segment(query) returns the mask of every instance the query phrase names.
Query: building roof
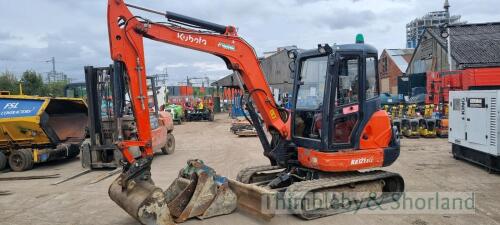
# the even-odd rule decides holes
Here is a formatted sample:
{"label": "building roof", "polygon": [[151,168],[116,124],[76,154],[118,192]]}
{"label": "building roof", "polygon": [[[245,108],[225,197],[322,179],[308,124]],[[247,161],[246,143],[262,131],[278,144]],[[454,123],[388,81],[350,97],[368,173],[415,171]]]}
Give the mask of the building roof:
{"label": "building roof", "polygon": [[386,49],[384,50],[388,53],[387,54],[391,59],[397,66],[401,72],[405,72],[408,66],[411,56],[413,53],[414,49]]}
{"label": "building roof", "polygon": [[275,51],[271,51],[263,52],[263,56],[259,58],[263,59],[268,58],[279,53],[283,51],[287,51],[295,49],[298,49],[296,45],[290,45],[292,46],[288,46],[278,47]]}
{"label": "building roof", "polygon": [[[451,44],[451,55],[456,62],[458,68],[479,67],[500,66],[500,22],[496,23],[485,23],[475,24],[453,25],[449,25]],[[440,28],[427,28],[426,31],[433,36],[444,49],[447,49],[446,39],[441,37],[441,32]]]}
{"label": "building roof", "polygon": [[238,82],[235,77],[234,73],[232,73],[228,75],[212,83],[211,82],[211,86],[225,87],[228,88],[239,88]]}

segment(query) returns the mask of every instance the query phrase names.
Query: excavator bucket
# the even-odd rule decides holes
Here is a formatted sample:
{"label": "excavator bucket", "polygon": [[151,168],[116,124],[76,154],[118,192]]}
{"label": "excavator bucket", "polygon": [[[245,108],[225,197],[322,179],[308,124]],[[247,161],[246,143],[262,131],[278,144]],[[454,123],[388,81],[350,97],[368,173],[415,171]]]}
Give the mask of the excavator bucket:
{"label": "excavator bucket", "polygon": [[194,175],[193,179],[189,180],[181,177],[177,178],[166,191],[165,194],[171,214],[175,218],[175,222],[183,222],[189,218],[195,217],[202,219],[220,215],[228,214],[235,210],[237,202],[236,196],[229,188],[227,184],[221,186],[217,186],[214,180],[204,174],[200,175],[201,176]]}
{"label": "excavator bucket", "polygon": [[163,190],[155,186],[151,180],[138,182],[134,181],[129,182],[125,190],[121,184],[122,180],[121,175],[110,186],[108,193],[111,199],[123,209],[142,224],[151,225],[173,225],[175,224],[170,214]]}
{"label": "excavator bucket", "polygon": [[274,216],[274,200],[275,192],[256,185],[246,184],[240,182],[216,175],[213,169],[203,164],[202,160],[190,160],[185,168],[181,170],[179,176],[165,192],[166,199],[171,215],[175,218],[175,222],[182,222],[189,218],[195,217],[202,219],[220,215],[228,214],[238,208],[260,218],[269,219]]}
{"label": "excavator bucket", "polygon": [[224,177],[216,175],[216,171],[207,166],[200,160],[189,160],[186,167],[179,172],[179,176],[170,186],[165,192],[166,201],[172,215],[176,222],[183,222],[188,219],[194,217],[201,219],[207,218],[220,215],[228,214],[234,211],[237,205],[237,197],[229,188],[228,180]]}

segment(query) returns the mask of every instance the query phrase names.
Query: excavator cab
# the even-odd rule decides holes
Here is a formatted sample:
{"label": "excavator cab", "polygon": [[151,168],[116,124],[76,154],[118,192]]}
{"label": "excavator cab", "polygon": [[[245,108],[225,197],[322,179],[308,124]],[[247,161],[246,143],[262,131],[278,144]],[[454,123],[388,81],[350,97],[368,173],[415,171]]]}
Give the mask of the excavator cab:
{"label": "excavator cab", "polygon": [[361,132],[373,114],[380,109],[379,92],[377,82],[377,50],[372,46],[362,43],[338,45],[332,47],[328,45],[318,46],[318,49],[289,54],[289,56],[298,55],[295,61],[294,95],[295,97],[292,112],[292,140],[298,146],[314,149],[319,149],[326,152],[349,148],[357,148]]}

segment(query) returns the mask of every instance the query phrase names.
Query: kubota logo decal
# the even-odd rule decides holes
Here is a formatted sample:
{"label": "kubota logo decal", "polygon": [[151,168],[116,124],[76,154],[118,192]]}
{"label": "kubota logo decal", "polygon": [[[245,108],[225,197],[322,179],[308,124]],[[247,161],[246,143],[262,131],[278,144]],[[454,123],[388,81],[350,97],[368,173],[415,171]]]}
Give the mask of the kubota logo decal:
{"label": "kubota logo decal", "polygon": [[373,163],[374,159],[372,158],[367,158],[363,157],[363,158],[356,159],[352,159],[351,161],[351,165],[356,165],[369,163]]}
{"label": "kubota logo decal", "polygon": [[177,33],[177,38],[185,42],[195,43],[198,44],[207,45],[207,40],[200,36],[193,36],[189,34],[185,35],[187,34],[181,33]]}

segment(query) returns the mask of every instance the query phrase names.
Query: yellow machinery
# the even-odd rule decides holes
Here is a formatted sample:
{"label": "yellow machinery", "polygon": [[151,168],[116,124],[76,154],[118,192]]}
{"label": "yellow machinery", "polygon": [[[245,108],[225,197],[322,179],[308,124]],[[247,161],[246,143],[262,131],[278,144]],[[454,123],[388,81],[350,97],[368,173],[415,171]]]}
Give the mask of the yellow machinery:
{"label": "yellow machinery", "polygon": [[383,105],[383,110],[384,110],[388,113],[390,113],[389,109],[389,105]]}
{"label": "yellow machinery", "polygon": [[87,105],[82,99],[70,98],[59,98],[41,97],[21,95],[0,95],[0,171],[6,167],[7,161],[12,171],[22,171],[31,169],[35,163],[45,162],[56,159],[76,157],[79,153],[79,149],[80,143],[85,139],[85,128],[87,124]]}
{"label": "yellow machinery", "polygon": [[397,117],[399,118],[403,118],[404,116],[404,106],[405,105],[401,104],[398,106],[397,113]]}
{"label": "yellow machinery", "polygon": [[430,105],[425,105],[424,110],[424,118],[432,118],[432,113],[434,109],[434,105],[432,104],[428,104]]}
{"label": "yellow machinery", "polygon": [[425,105],[424,110],[423,118],[419,118],[419,126],[418,130],[421,137],[431,138],[436,137],[436,119],[432,118],[432,114],[434,110],[434,105],[432,104],[428,104],[430,105]]}
{"label": "yellow machinery", "polygon": [[391,119],[395,119],[397,112],[397,106],[392,106],[390,110],[390,114],[389,114],[391,118]]}
{"label": "yellow machinery", "polygon": [[401,127],[402,133],[405,137],[412,138],[418,138],[419,136],[419,132],[418,127],[419,129],[419,122],[417,118],[416,120],[416,108],[417,108],[416,104],[411,104],[407,106],[406,117],[407,118],[402,119],[401,122]]}
{"label": "yellow machinery", "polygon": [[448,106],[447,104],[443,106],[441,118],[436,120],[436,133],[438,137],[444,138],[448,137],[448,128],[449,130],[448,121]]}
{"label": "yellow machinery", "polygon": [[403,112],[404,110],[404,106],[405,105],[401,104],[400,105],[392,107],[391,120],[392,118],[392,125],[396,127],[398,131],[398,135],[399,133],[401,138],[402,136],[402,132],[401,128],[402,120],[404,116]]}

